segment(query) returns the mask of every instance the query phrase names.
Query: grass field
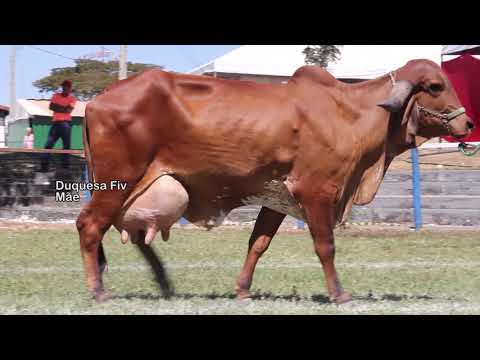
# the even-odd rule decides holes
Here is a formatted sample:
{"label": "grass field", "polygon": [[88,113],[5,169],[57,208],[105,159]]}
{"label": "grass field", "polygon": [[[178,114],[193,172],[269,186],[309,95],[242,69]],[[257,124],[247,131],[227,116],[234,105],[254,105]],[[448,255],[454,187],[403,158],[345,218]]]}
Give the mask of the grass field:
{"label": "grass field", "polygon": [[235,301],[233,286],[243,261],[249,235],[249,229],[220,229],[209,231],[186,229],[174,229],[168,243],[156,238],[154,245],[165,264],[176,294],[171,300],[164,300],[143,260],[131,244],[121,245],[118,233],[109,230],[104,242],[110,269],[105,275],[105,287],[115,295],[113,300],[99,305],[90,300],[86,291],[77,234],[73,225],[54,228],[20,228],[0,227],[0,314],[480,314],[480,232],[425,231],[417,234],[409,231],[369,231],[337,230],[337,267],[344,286],[354,297],[354,301],[344,306],[337,306],[327,302],[323,273],[307,232],[281,232],[273,241],[269,250],[261,260],[256,272],[252,288],[254,300]]}

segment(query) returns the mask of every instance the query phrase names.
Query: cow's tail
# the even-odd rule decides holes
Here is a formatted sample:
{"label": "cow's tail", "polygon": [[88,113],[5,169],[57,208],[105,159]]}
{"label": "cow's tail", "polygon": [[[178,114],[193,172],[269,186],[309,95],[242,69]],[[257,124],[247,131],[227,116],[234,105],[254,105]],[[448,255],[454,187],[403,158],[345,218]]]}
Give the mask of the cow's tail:
{"label": "cow's tail", "polygon": [[[86,163],[88,178],[85,180],[91,183],[94,181],[94,176],[93,165],[91,156],[89,140],[88,123],[87,117],[88,111],[88,104],[85,110],[85,114],[82,133],[84,148],[84,154]],[[98,260],[101,273],[108,270],[108,265],[102,242],[101,244],[100,242],[98,250]],[[90,197],[92,196],[92,192],[90,190]]]}
{"label": "cow's tail", "polygon": [[88,176],[88,182],[93,182],[94,177],[93,172],[93,166],[91,157],[89,141],[88,124],[87,116],[88,112],[88,104],[85,110],[85,114],[83,128],[83,134],[84,154],[87,168]]}

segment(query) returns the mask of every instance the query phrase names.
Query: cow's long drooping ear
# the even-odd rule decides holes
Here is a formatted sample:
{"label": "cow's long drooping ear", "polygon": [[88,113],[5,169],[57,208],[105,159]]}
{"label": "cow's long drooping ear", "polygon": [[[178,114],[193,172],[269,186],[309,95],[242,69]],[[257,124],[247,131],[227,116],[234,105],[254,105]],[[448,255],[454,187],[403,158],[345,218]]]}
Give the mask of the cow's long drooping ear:
{"label": "cow's long drooping ear", "polygon": [[396,112],[400,111],[403,107],[410,94],[411,94],[414,87],[412,83],[405,80],[400,81],[396,82],[391,91],[390,97],[377,105],[383,108],[390,112]]}
{"label": "cow's long drooping ear", "polygon": [[415,106],[417,100],[416,96],[412,96],[406,108],[402,119],[401,128],[404,129],[405,135],[405,145],[409,146],[410,145],[415,142],[415,137],[417,133],[418,129],[419,119],[419,113],[418,108],[419,107]]}

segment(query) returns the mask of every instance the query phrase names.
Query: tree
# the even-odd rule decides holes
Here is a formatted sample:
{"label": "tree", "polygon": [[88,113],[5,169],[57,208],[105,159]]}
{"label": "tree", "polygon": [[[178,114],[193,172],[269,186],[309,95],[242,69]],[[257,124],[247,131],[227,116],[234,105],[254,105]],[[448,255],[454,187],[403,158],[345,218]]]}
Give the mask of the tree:
{"label": "tree", "polygon": [[305,54],[305,63],[308,64],[317,65],[326,68],[330,62],[334,62],[340,60],[340,47],[343,45],[308,45],[302,53]]}
{"label": "tree", "polygon": [[[97,60],[85,59],[76,59],[74,66],[70,67],[56,68],[52,69],[50,75],[36,81],[32,84],[39,89],[41,93],[47,93],[56,91],[65,79],[71,80],[73,84],[72,91],[74,95],[80,100],[84,101],[89,100],[96,95],[100,93],[109,85],[118,80],[119,63],[116,61],[102,62]],[[163,68],[157,65],[128,62],[127,67],[129,76],[135,73],[152,68]]]}

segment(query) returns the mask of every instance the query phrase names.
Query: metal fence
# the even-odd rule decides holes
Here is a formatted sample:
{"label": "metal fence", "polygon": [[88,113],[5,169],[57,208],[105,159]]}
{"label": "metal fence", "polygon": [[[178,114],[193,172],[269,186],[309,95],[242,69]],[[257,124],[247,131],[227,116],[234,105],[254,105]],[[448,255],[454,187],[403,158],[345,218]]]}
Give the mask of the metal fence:
{"label": "metal fence", "polygon": [[[354,207],[351,221],[374,222],[411,223],[417,230],[421,229],[424,219],[429,223],[455,225],[480,225],[480,171],[464,170],[435,170],[420,172],[418,149],[413,149],[410,155],[411,171],[388,172],[374,201],[367,206]],[[0,216],[12,211],[12,216],[28,212],[29,206],[42,203],[55,213],[60,214],[55,208],[62,206],[50,201],[52,194],[52,187],[34,183],[40,164],[39,155],[46,153],[52,154],[52,163],[60,163],[60,155],[67,154],[75,160],[69,174],[56,172],[55,176],[70,176],[68,180],[81,181],[88,181],[88,172],[82,150],[0,148]],[[255,221],[259,208],[255,207],[235,209],[236,217],[240,221]],[[306,226],[303,220],[289,219],[291,225],[304,230]],[[82,204],[91,200],[90,192],[82,192]],[[74,206],[64,206],[62,210],[74,214]],[[19,209],[13,210],[12,205],[16,201],[19,205]],[[179,222],[183,226],[188,223],[183,217]],[[422,186],[424,193],[422,198]],[[41,212],[41,208],[35,211]]]}

